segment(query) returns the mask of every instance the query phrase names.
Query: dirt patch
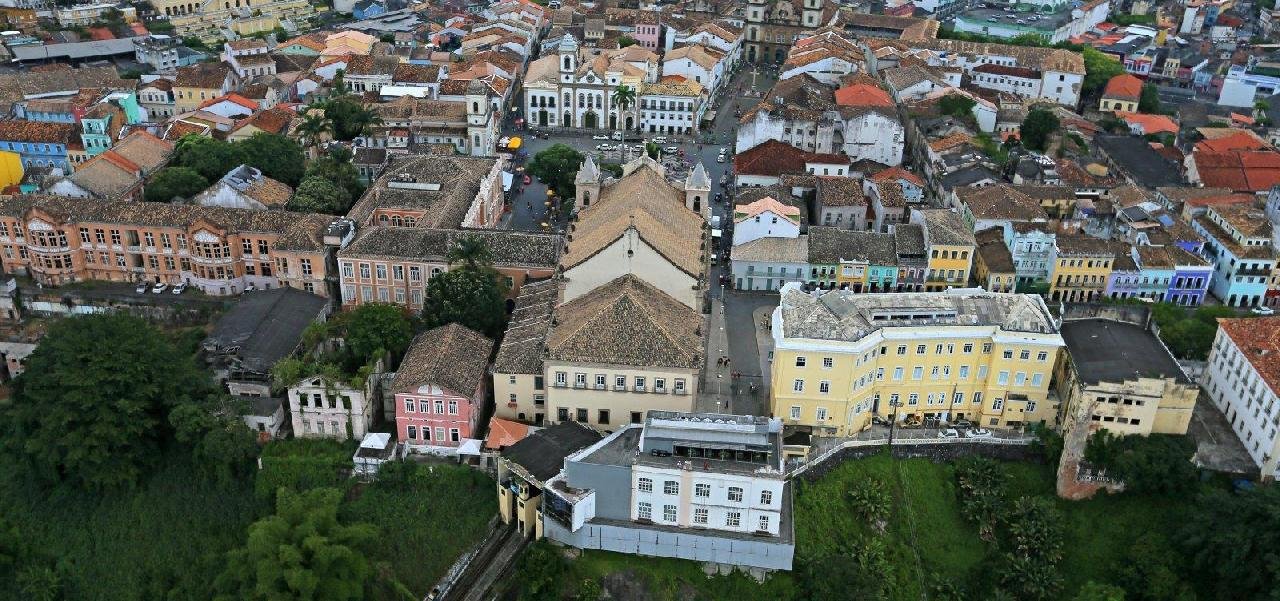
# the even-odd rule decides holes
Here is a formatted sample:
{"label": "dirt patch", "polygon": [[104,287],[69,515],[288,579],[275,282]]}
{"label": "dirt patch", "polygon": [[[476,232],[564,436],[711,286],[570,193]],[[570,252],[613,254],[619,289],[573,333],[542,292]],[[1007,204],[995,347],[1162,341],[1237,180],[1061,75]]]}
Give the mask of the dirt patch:
{"label": "dirt patch", "polygon": [[602,584],[607,594],[607,598],[619,601],[657,601],[650,590],[645,578],[632,569],[609,574],[603,578]]}

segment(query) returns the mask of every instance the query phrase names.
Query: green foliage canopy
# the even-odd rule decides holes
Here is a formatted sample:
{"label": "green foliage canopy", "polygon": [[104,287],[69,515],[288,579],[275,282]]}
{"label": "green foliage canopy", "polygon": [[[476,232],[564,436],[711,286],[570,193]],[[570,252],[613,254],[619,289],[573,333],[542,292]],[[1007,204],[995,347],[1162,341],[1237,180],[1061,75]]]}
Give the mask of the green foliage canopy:
{"label": "green foliage canopy", "polygon": [[170,202],[176,199],[187,199],[199,193],[208,187],[209,181],[197,171],[188,167],[172,166],[163,169],[154,175],[145,187],[144,200],[151,202]]}
{"label": "green foliage canopy", "polygon": [[343,492],[329,488],[320,488],[300,493],[284,488],[278,494],[275,514],[250,525],[247,546],[229,553],[226,568],[216,581],[217,601],[262,600],[359,601],[364,599],[374,571],[365,555],[376,536],[376,530],[368,524],[342,524],[337,517]]}
{"label": "green foliage canopy", "polygon": [[316,175],[311,175],[302,180],[295,193],[288,203],[288,208],[295,211],[330,214],[343,214],[350,208],[352,200],[347,191],[334,185],[329,179]]}
{"label": "green foliage canopy", "polygon": [[581,153],[566,144],[555,144],[550,147],[534,155],[533,160],[527,165],[527,172],[533,175],[546,184],[563,198],[573,198],[576,192],[574,181],[578,170],[585,159]]}
{"label": "green foliage canopy", "polygon": [[1033,150],[1043,151],[1047,149],[1050,137],[1060,128],[1060,121],[1054,113],[1048,110],[1036,108],[1030,111],[1021,125],[1019,132],[1020,139],[1024,145]]}
{"label": "green foliage canopy", "polygon": [[425,327],[432,328],[452,323],[458,323],[492,338],[500,337],[505,328],[506,314],[505,299],[507,288],[500,274],[490,267],[469,268],[464,266],[450,270],[432,277],[428,283],[422,314]]}
{"label": "green foliage canopy", "polygon": [[[132,486],[158,458],[161,446],[173,436],[168,419],[169,410],[205,396],[210,383],[189,358],[181,357],[163,335],[143,320],[123,313],[72,317],[56,322],[27,361],[27,370],[14,380],[13,402],[0,413],[0,450],[12,465],[24,467],[35,479],[50,484],[65,483],[92,490]],[[104,349],[102,341],[111,341],[110,349]]]}
{"label": "green foliage canopy", "polygon": [[1101,90],[1111,78],[1125,72],[1123,65],[1112,56],[1104,53],[1089,46],[1084,46],[1081,50],[1084,60],[1086,73],[1082,87],[1082,93],[1092,93]]}
{"label": "green foliage canopy", "polygon": [[293,140],[285,136],[260,131],[248,139],[237,143],[245,155],[246,163],[259,169],[266,176],[284,183],[292,187],[297,187],[302,180],[305,169],[305,161],[302,148]]}

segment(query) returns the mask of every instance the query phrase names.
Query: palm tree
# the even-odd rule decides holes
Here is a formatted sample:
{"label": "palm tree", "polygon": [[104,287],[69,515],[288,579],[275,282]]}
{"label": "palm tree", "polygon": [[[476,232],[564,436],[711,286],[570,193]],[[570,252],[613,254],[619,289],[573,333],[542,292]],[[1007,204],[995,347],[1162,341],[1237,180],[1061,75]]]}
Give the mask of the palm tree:
{"label": "palm tree", "polygon": [[635,90],[625,85],[620,84],[615,89],[612,96],[612,100],[614,104],[620,107],[620,111],[625,112],[635,102],[636,96]]}
{"label": "palm tree", "polygon": [[305,112],[303,120],[298,126],[296,132],[303,142],[304,147],[311,148],[320,143],[325,135],[332,135],[334,131],[333,122],[324,115],[323,109],[309,109]]}
{"label": "palm tree", "polygon": [[488,266],[492,261],[492,253],[485,243],[477,235],[462,237],[448,252],[447,259],[451,265],[461,263],[465,268],[474,269],[482,265]]}
{"label": "palm tree", "polygon": [[354,115],[353,123],[359,125],[360,133],[364,135],[370,135],[373,129],[379,126],[383,125],[383,120],[374,110],[367,108],[363,108]]}

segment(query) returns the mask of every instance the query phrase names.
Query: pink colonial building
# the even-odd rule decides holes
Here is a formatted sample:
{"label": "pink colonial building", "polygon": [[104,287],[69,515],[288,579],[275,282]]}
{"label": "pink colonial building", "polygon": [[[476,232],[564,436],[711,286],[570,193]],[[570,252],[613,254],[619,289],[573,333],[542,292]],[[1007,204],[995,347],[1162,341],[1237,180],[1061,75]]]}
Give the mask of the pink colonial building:
{"label": "pink colonial building", "polygon": [[463,439],[472,438],[482,414],[487,390],[487,365],[494,349],[494,341],[461,325],[449,324],[422,333],[412,342],[393,381],[397,436],[412,452],[446,451],[457,448]]}

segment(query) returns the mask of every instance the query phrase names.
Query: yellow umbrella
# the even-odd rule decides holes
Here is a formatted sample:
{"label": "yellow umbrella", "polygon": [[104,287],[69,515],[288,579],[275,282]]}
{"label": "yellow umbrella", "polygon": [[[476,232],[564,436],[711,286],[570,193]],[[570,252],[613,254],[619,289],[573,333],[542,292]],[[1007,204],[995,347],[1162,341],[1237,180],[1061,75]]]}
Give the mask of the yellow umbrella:
{"label": "yellow umbrella", "polygon": [[522,138],[518,137],[512,137],[509,142],[508,149],[513,150],[518,150],[522,144]]}

